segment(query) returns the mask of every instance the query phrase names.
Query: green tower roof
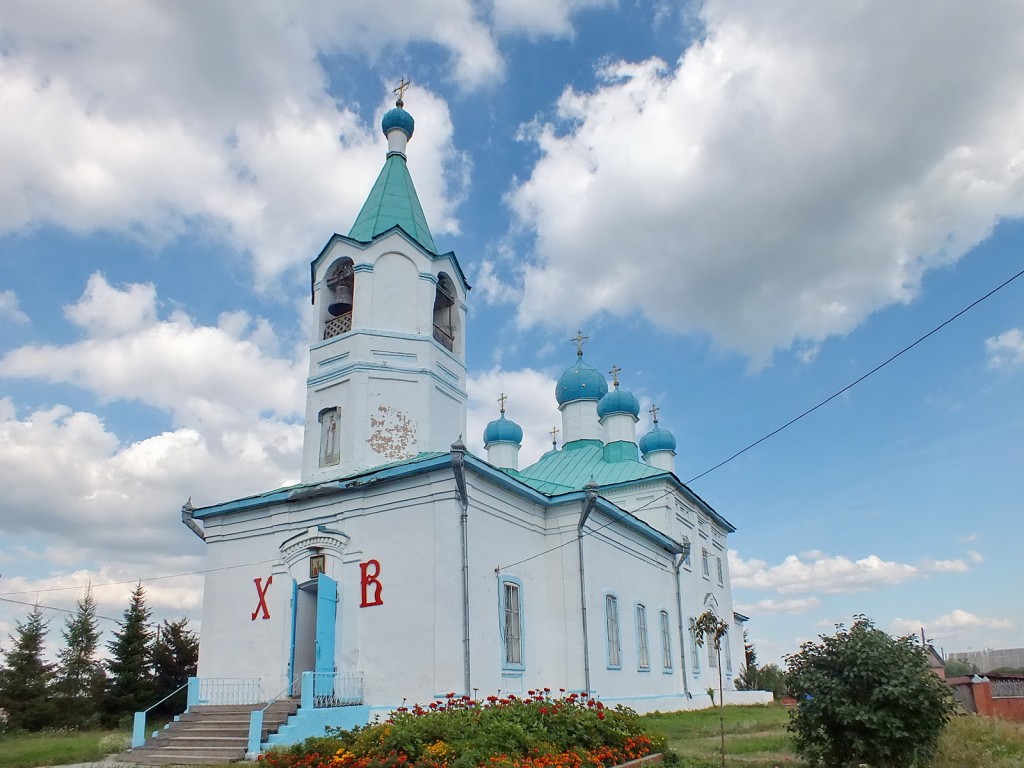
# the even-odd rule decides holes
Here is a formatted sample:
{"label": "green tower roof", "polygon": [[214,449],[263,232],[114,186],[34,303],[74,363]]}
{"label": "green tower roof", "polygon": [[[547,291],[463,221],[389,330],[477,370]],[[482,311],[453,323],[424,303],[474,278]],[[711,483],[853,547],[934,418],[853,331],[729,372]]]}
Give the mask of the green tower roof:
{"label": "green tower roof", "polygon": [[431,253],[437,253],[436,248],[403,155],[393,151],[387,157],[384,165],[349,233],[349,237],[366,243],[396,225],[400,227]]}

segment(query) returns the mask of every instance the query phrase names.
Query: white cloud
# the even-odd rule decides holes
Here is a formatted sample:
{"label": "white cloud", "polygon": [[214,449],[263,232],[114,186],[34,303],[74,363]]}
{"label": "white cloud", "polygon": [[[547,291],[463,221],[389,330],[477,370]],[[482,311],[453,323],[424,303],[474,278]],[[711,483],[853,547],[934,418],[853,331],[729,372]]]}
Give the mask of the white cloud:
{"label": "white cloud", "polygon": [[805,553],[801,556],[789,555],[780,564],[772,566],[762,560],[745,560],[733,549],[728,553],[733,586],[744,588],[775,591],[781,594],[791,594],[809,592],[828,594],[861,592],[900,583],[932,573],[964,572],[970,569],[960,560],[950,561],[926,560],[919,566],[883,560],[875,554],[856,560],[841,556],[832,556],[816,551]]}
{"label": "white cloud", "polygon": [[5,319],[9,322],[20,324],[28,323],[29,317],[20,309],[18,298],[14,291],[10,290],[0,291],[0,319]]}
{"label": "white cloud", "polygon": [[806,612],[821,605],[821,600],[813,596],[805,598],[795,598],[782,600],[768,599],[759,600],[753,603],[741,603],[736,605],[736,610],[742,613],[748,613],[752,615],[763,616],[771,614],[794,614]]}
{"label": "white cloud", "polygon": [[[200,503],[211,503],[292,482],[299,462],[302,427],[268,419],[255,420],[246,430],[227,429],[210,438],[186,427],[126,445],[94,414],[57,406],[17,417],[12,400],[0,399],[0,481],[6,489],[5,503],[0,511],[0,526],[8,537],[44,534],[62,542],[61,547],[78,548],[78,554],[102,560],[104,553],[119,560],[147,563],[154,553],[172,554],[180,551],[193,536],[180,525],[178,511],[190,494]],[[130,531],[131,547],[126,547],[126,529]]]}
{"label": "white cloud", "polygon": [[930,620],[896,618],[892,623],[895,631],[902,634],[916,634],[923,627],[929,639],[940,639],[960,637],[964,630],[975,629],[1002,630],[1013,628],[1012,622],[1006,619],[996,618],[984,618],[960,609],[955,609],[949,613]]}
{"label": "white cloud", "polygon": [[[468,0],[401,4],[309,3],[300,8],[264,2],[191,5],[112,2],[106,14],[43,2],[25,5],[4,14],[5,46],[0,58],[0,163],[0,233],[51,224],[80,232],[109,229],[138,237],[157,248],[190,228],[200,227],[253,256],[257,282],[271,281],[284,269],[309,260],[334,229],[347,230],[384,159],[385,145],[376,121],[390,102],[382,98],[373,124],[365,125],[351,106],[339,105],[326,93],[326,77],[317,56],[335,51],[362,52],[372,39],[375,55],[388,46],[433,39],[452,51],[455,69],[466,86],[493,78],[502,66],[497,50]],[[420,199],[437,234],[458,231],[455,210],[464,191],[469,161],[453,147],[451,119],[445,101],[421,87],[407,101],[420,126],[410,147],[410,165],[419,182]]]}
{"label": "white cloud", "polygon": [[527,272],[520,322],[572,323],[600,312],[643,313],[662,327],[711,334],[717,342],[765,362],[774,350],[800,342],[804,352],[831,335],[847,333],[878,308],[914,299],[926,270],[955,260],[988,235],[997,220],[1024,214],[1024,157],[1019,138],[1024,132],[1024,6],[996,3],[966,15],[959,4],[865,2],[836,9],[791,1],[766,4],[712,0],[701,9],[707,32],[674,66],[656,60],[606,65],[599,87],[588,93],[567,89],[558,103],[559,125],[535,124],[525,132],[542,154],[528,177],[507,198],[519,221],[535,234],[535,261]]}
{"label": "white cloud", "polygon": [[499,417],[498,396],[503,393],[507,395],[506,416],[521,426],[524,432],[523,445],[519,457],[519,467],[526,467],[551,448],[550,430],[554,427],[561,428],[561,415],[558,411],[554,395],[556,380],[543,373],[530,369],[510,371],[495,368],[468,378],[467,384],[469,395],[466,442],[472,452],[485,457],[482,436],[487,423]]}
{"label": "white cloud", "polygon": [[1002,333],[997,336],[986,339],[985,343],[990,367],[998,369],[1006,369],[1024,365],[1024,332],[1018,328],[1013,328]]}
{"label": "white cloud", "polygon": [[207,431],[212,437],[225,428],[244,429],[267,411],[282,419],[296,418],[303,403],[306,356],[302,344],[297,342],[294,355],[287,359],[266,353],[267,345],[277,345],[268,323],[239,312],[223,315],[219,327],[196,325],[184,312],[174,311],[168,319],[159,320],[156,289],[146,283],[114,288],[98,273],[90,278],[81,300],[65,309],[66,316],[82,328],[87,338],[64,346],[25,346],[11,350],[0,361],[0,376],[72,383],[97,394],[103,400],[133,400],[173,413],[176,424]]}
{"label": "white cloud", "polygon": [[984,556],[979,552],[975,550],[968,550],[967,554],[970,560],[975,563],[980,563],[984,562]]}
{"label": "white cloud", "polygon": [[612,5],[615,0],[493,0],[493,16],[496,29],[504,33],[525,33],[534,37],[542,35],[569,36],[573,31],[570,17],[578,11],[590,8]]}

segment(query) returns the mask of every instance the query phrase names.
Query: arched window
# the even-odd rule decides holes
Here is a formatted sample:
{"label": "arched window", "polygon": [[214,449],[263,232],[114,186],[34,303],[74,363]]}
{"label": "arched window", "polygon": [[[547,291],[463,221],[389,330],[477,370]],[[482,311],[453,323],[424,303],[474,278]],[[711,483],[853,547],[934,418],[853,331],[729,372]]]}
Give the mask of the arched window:
{"label": "arched window", "polygon": [[328,270],[324,281],[323,302],[325,309],[322,313],[323,321],[323,340],[351,331],[352,319],[354,288],[354,265],[351,259],[344,257],[334,262]]}
{"label": "arched window", "polygon": [[454,352],[458,317],[457,295],[450,279],[445,273],[439,273],[433,309],[433,338],[450,351]]}

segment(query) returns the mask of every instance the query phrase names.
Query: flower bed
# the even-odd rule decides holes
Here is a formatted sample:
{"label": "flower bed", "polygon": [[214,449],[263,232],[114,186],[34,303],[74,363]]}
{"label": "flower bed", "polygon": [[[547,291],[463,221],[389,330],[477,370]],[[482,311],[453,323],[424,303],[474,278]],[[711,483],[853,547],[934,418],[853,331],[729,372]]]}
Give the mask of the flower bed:
{"label": "flower bed", "polygon": [[663,740],[645,733],[635,712],[624,707],[606,708],[601,701],[579,694],[552,696],[550,690],[530,691],[528,698],[489,696],[484,702],[449,693],[444,700],[424,706],[401,707],[385,721],[312,739],[291,748],[271,750],[260,758],[266,768],[606,768],[665,751]]}

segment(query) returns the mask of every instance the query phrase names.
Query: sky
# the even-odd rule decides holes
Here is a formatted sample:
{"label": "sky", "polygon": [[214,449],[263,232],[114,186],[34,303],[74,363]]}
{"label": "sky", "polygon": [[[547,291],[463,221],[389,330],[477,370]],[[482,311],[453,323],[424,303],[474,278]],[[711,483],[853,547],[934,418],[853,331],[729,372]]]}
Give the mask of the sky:
{"label": "sky", "polygon": [[412,79],[404,103],[417,122],[407,160],[438,248],[456,252],[471,284],[468,340],[470,449],[482,455],[481,434],[505,392],[508,415],[525,430],[522,466],[549,448],[556,378],[575,361],[575,332],[589,335],[585,360],[602,370],[621,367],[620,380],[644,405],[638,435],[649,429],[651,404],[678,440],[677,474],[738,529],[729,539],[733,592],[762,662],[772,662],[861,613],[895,635],[922,631],[944,652],[1024,646],[1024,571],[1024,278],[1013,280],[891,363],[799,421],[711,472],[706,472],[857,379],[1024,270],[1024,4],[996,0],[820,3],[791,0],[408,0],[403,3],[243,0],[204,3],[110,0],[73,4],[39,1],[5,3],[0,25],[0,648],[34,602],[46,607],[53,648],[68,611],[91,583],[108,634],[141,578],[155,618],[201,620],[203,545],[179,520],[182,503],[211,504],[298,481],[309,324],[308,264],[333,233],[347,233],[385,158],[379,123],[400,77]]}

